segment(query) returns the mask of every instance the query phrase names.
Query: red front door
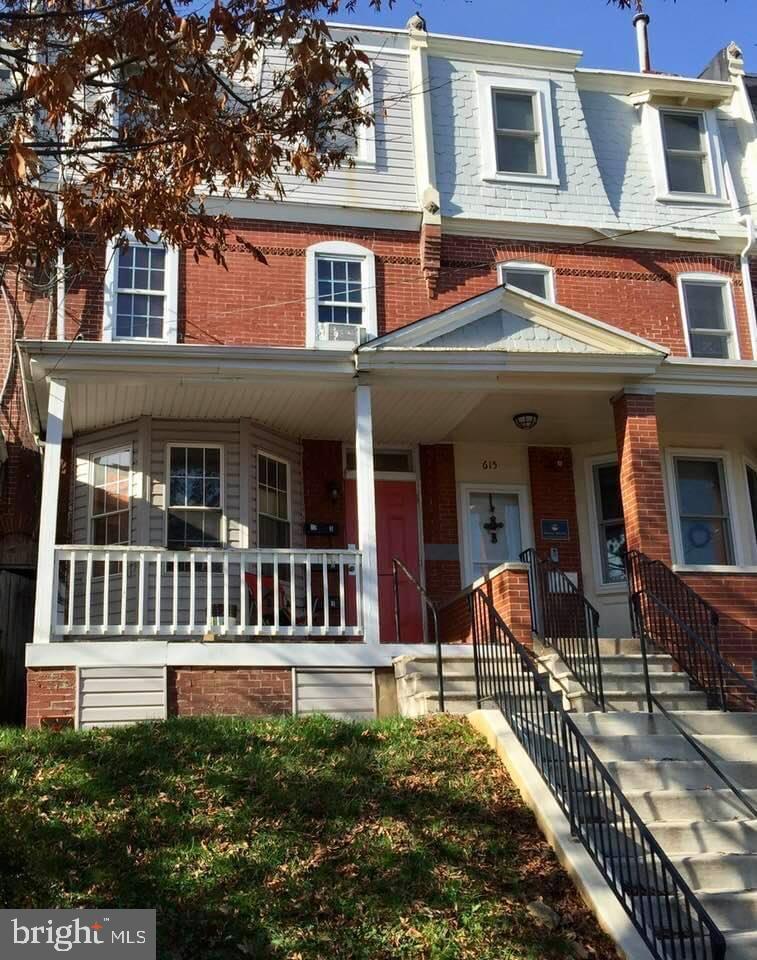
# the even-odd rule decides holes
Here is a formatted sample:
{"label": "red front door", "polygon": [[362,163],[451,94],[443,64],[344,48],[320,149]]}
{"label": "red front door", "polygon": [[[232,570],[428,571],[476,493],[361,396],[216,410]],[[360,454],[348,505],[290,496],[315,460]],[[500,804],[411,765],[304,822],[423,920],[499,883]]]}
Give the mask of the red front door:
{"label": "red front door", "polygon": [[[392,558],[398,558],[418,580],[420,573],[416,487],[414,481],[377,479],[376,484],[377,546],[378,559],[380,636],[382,642],[396,642],[392,569]],[[399,583],[400,639],[402,643],[422,642],[423,637],[421,604],[415,587],[400,575]],[[357,544],[356,501],[356,485],[354,480],[345,480],[347,542]]]}

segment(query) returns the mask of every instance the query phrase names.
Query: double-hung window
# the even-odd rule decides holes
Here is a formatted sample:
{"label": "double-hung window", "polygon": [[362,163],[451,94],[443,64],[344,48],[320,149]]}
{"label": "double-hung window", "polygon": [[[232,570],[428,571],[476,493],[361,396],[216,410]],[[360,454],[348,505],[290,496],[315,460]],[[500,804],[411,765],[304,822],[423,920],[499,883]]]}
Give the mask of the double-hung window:
{"label": "double-hung window", "polygon": [[534,93],[494,89],[493,94],[493,111],[496,154],[496,168],[498,173],[540,174],[540,143],[541,133],[537,124],[538,112]]}
{"label": "double-hung window", "polygon": [[553,185],[559,185],[553,118],[551,86],[548,81],[512,77],[481,72],[477,76],[482,153],[482,175],[484,180],[543,183]]}
{"label": "double-hung window", "polygon": [[130,541],[130,493],[131,471],[131,449],[127,447],[96,454],[91,458],[91,543],[99,545],[128,545]]}
{"label": "double-hung window", "polygon": [[660,120],[662,129],[663,147],[669,193],[698,194],[711,194],[713,190],[710,174],[710,162],[707,131],[704,114],[698,111],[690,112],[660,110]]}
{"label": "double-hung window", "polygon": [[258,546],[266,548],[290,548],[291,542],[289,463],[260,452],[258,456]]}
{"label": "double-hung window", "polygon": [[167,545],[169,549],[181,550],[196,547],[220,547],[223,540],[223,492],[222,451],[219,446],[203,445],[171,445],[168,452]]}
{"label": "double-hung window", "polygon": [[363,261],[357,257],[339,257],[323,255],[316,255],[317,275],[318,323],[362,324],[364,315],[363,290]]}
{"label": "double-hung window", "polygon": [[734,312],[731,287],[729,281],[715,277],[684,277],[680,278],[681,299],[689,354],[693,357],[716,359],[738,358],[738,349],[735,331]]}
{"label": "double-hung window", "polygon": [[734,551],[730,511],[723,458],[719,457],[693,456],[673,456],[673,468],[678,516],[677,521],[683,563],[694,565],[727,565],[734,563]]}
{"label": "double-hung window", "polygon": [[375,257],[370,249],[346,241],[331,241],[309,246],[306,255],[306,345],[310,347],[354,349],[365,338],[377,336]]}
{"label": "double-hung window", "polygon": [[614,462],[594,464],[592,471],[596,514],[601,580],[602,585],[610,585],[624,582],[626,578],[623,556],[625,544],[625,528],[621,501],[618,464]]}
{"label": "double-hung window", "polygon": [[107,250],[103,327],[103,340],[166,341],[175,343],[177,320],[178,251],[163,245],[155,234],[149,243],[140,243],[130,238],[127,247],[115,242],[109,245]]}

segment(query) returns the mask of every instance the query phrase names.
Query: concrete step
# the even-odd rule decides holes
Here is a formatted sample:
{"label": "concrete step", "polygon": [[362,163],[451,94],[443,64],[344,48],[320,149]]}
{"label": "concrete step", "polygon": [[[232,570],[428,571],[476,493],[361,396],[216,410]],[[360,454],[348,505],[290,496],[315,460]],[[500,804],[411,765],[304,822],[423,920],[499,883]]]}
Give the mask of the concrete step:
{"label": "concrete step", "polygon": [[[749,818],[750,813],[729,788],[721,789],[714,788],[677,790],[629,790],[625,792],[626,798],[645,822],[682,820],[689,821],[725,821]],[[607,810],[599,797],[592,802],[586,801],[586,809],[601,817]],[[757,805],[757,790],[744,792],[748,798]]]}
{"label": "concrete step", "polygon": [[694,855],[699,853],[744,854],[757,854],[757,820],[737,820],[733,821],[650,821],[648,827],[668,856],[677,855]]}
{"label": "concrete step", "polygon": [[[684,693],[690,691],[690,680],[687,674],[683,673],[650,671],[649,677],[652,693]],[[628,693],[644,693],[646,688],[644,675],[636,672],[622,673],[609,673],[603,670],[602,677],[604,690],[621,691]]]}
{"label": "concrete step", "polygon": [[[614,760],[698,760],[699,755],[693,746],[680,734],[669,735],[661,734],[642,736],[637,735],[621,736],[588,735],[587,739],[603,762]],[[712,750],[718,750],[722,753],[734,753],[736,747],[732,743],[728,745],[713,745]],[[726,736],[717,738],[701,738],[708,741],[719,740],[739,741],[743,738]],[[739,753],[735,754],[724,759],[736,759]]]}
{"label": "concrete step", "polygon": [[[656,695],[665,708],[672,711],[707,710],[707,699],[705,694],[694,691],[676,691],[660,693]],[[624,689],[613,689],[605,687],[605,701],[607,710],[639,712],[646,710],[646,699],[643,691],[628,692]]]}
{"label": "concrete step", "polygon": [[[403,716],[412,717],[424,716],[431,713],[439,712],[438,693],[422,692],[400,700],[400,711]],[[445,694],[445,712],[452,714],[467,714],[477,709],[475,696],[460,694]]]}
{"label": "concrete step", "polygon": [[[626,673],[638,673],[643,675],[644,669],[643,657],[639,654],[626,654],[609,656],[601,655],[600,660],[603,674]],[[675,662],[668,654],[649,654],[647,660],[650,672],[658,673],[663,672],[673,672],[677,670]]]}
{"label": "concrete step", "polygon": [[599,637],[599,646],[600,654],[610,656],[614,655],[639,654],[641,651],[640,640],[633,638],[617,638]]}
{"label": "concrete step", "polygon": [[[660,713],[650,715],[646,711],[632,712],[603,712],[596,711],[573,718],[580,729],[585,735],[595,734],[613,736],[644,736],[660,734],[671,735],[677,732],[675,725]],[[701,711],[671,711],[674,718],[690,735],[734,735],[753,736],[757,735],[757,713],[728,713],[712,710]]]}
{"label": "concrete step", "polygon": [[[421,692],[433,693],[437,692],[438,684],[438,678],[436,674],[426,674],[419,672],[406,673],[396,679],[398,696],[410,696]],[[475,677],[468,674],[452,673],[445,670],[443,676],[445,694],[457,693],[475,695],[476,689]]]}
{"label": "concrete step", "polygon": [[[401,677],[408,673],[419,673],[436,676],[437,670],[437,664],[436,657],[432,655],[404,655],[393,659],[395,677]],[[471,647],[471,655],[447,656],[443,657],[443,669],[445,673],[448,671],[453,673],[474,675],[474,664]]]}
{"label": "concrete step", "polygon": [[[716,893],[722,890],[757,890],[757,855],[750,853],[708,853],[680,854],[672,853],[668,854],[670,861],[686,882],[697,893]],[[625,882],[630,882],[642,890],[647,890],[658,881],[653,872],[645,872],[637,860],[618,859],[613,861],[616,874]]]}
{"label": "concrete step", "polygon": [[692,734],[714,735],[719,734],[730,734],[757,737],[757,712],[741,713],[711,710],[685,711],[675,712],[675,718]]}
{"label": "concrete step", "polygon": [[699,893],[698,898],[713,920],[722,931],[733,930],[747,930],[757,934],[757,890],[730,890],[713,893]]}
{"label": "concrete step", "polygon": [[757,933],[751,931],[742,933],[736,932],[725,931],[727,946],[727,960],[753,960],[757,955]]}
{"label": "concrete step", "polygon": [[[690,761],[641,760],[622,761],[607,761],[606,766],[611,775],[623,790],[656,790],[721,789],[724,783],[704,760]],[[757,789],[757,763],[748,762],[726,762],[721,765],[721,769],[739,787],[746,790]]]}
{"label": "concrete step", "polygon": [[757,736],[750,736],[727,734],[717,734],[713,735],[697,735],[695,738],[698,744],[705,749],[709,756],[718,762],[751,761],[757,765]]}

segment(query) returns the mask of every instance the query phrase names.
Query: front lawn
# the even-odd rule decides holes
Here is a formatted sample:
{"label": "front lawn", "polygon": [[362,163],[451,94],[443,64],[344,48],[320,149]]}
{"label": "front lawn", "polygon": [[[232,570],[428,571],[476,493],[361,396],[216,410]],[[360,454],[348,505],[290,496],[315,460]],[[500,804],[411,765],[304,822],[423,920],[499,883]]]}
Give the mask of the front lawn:
{"label": "front lawn", "polygon": [[[605,960],[617,955],[579,899],[497,759],[464,721],[448,717],[357,726],[317,717],[305,720],[186,720],[85,733],[0,730],[0,907],[156,907],[160,958],[253,958],[257,960],[426,960],[539,960],[585,954]],[[535,922],[526,905],[539,896],[563,917],[563,925],[551,932]]]}

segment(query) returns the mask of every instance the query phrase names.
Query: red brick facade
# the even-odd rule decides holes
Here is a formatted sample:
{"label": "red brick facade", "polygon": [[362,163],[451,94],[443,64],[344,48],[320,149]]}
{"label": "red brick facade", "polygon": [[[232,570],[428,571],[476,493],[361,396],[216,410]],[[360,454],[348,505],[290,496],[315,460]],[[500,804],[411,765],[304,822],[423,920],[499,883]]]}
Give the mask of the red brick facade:
{"label": "red brick facade", "polygon": [[[568,447],[528,447],[531,504],[533,515],[535,547],[540,556],[548,555],[551,547],[558,547],[560,568],[568,572],[581,572],[581,565],[572,452]],[[542,537],[542,521],[560,519],[567,520],[569,525],[569,539],[564,541],[553,541]]]}
{"label": "red brick facade", "polygon": [[423,505],[423,543],[426,553],[425,559],[426,587],[434,602],[443,602],[456,594],[461,589],[458,543],[457,497],[455,471],[454,448],[450,443],[420,446],[420,479],[421,501]]}
{"label": "red brick facade", "polygon": [[[494,606],[517,640],[525,645],[530,646],[532,641],[528,579],[528,569],[519,567],[515,569],[504,569],[494,576],[486,579],[482,586],[483,591],[491,600]],[[470,591],[465,590],[444,607],[440,613],[440,635],[443,643],[472,643],[470,607]]]}
{"label": "red brick facade", "polygon": [[38,728],[43,725],[43,721],[53,718],[70,718],[72,724],[75,714],[76,686],[76,671],[72,668],[34,668],[27,670],[26,726],[30,728]]}
{"label": "red brick facade", "polygon": [[620,484],[628,549],[640,550],[649,556],[670,563],[670,549],[665,502],[663,471],[654,396],[623,394],[614,403],[616,435],[620,472]]}
{"label": "red brick facade", "polygon": [[169,671],[168,686],[168,698],[169,714],[173,716],[226,715],[254,716],[287,714],[292,712],[292,674],[289,668],[274,668],[210,667],[189,666],[175,668]]}
{"label": "red brick facade", "polygon": [[722,654],[748,677],[754,676],[755,661],[757,657],[757,574],[703,574],[696,573],[683,576],[689,586],[713,606],[720,615],[718,635]]}

